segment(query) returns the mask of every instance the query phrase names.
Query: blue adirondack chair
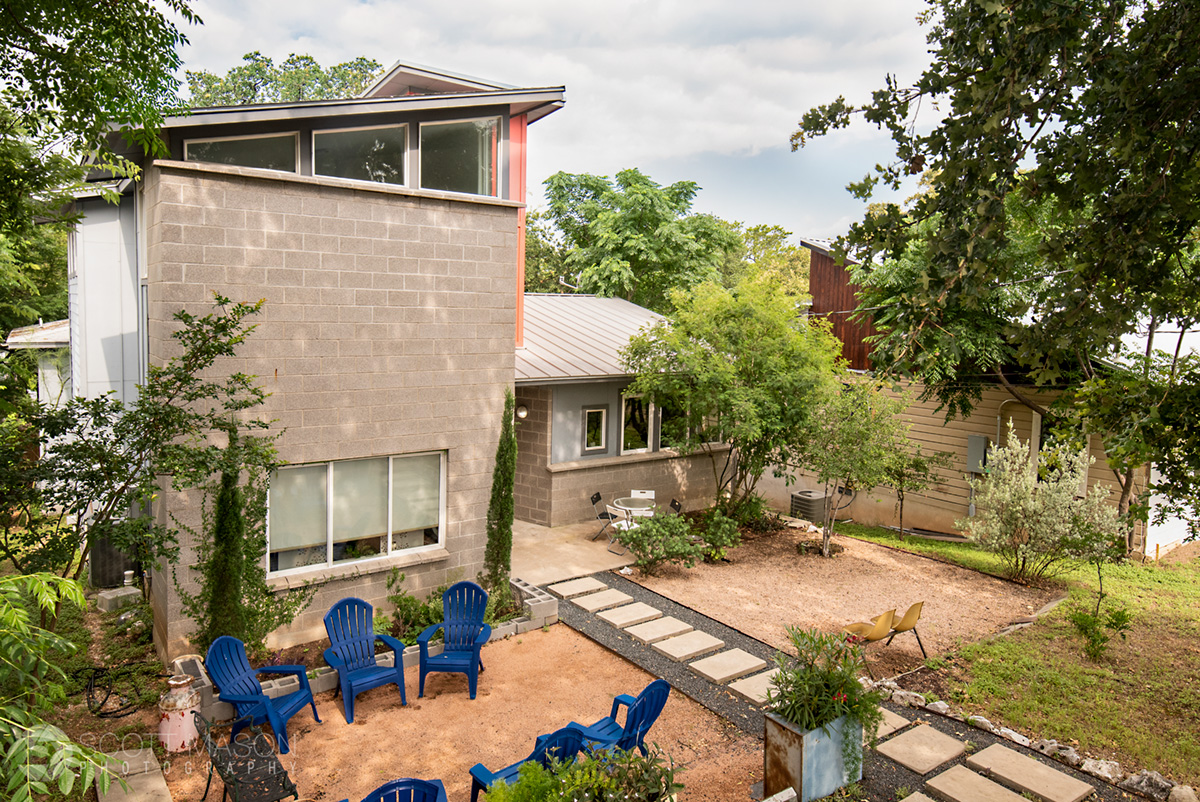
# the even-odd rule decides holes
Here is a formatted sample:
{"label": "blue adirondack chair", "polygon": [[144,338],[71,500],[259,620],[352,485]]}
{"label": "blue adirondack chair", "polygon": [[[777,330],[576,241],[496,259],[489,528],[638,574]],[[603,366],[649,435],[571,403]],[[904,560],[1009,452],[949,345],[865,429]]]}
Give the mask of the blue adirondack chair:
{"label": "blue adirondack chair", "polygon": [[[338,671],[341,694],[343,698],[345,718],[349,724],[354,722],[354,699],[359,693],[391,683],[398,685],[403,706],[406,702],[403,656],[404,645],[395,638],[374,632],[372,605],[358,598],[348,597],[337,602],[324,617],[324,624],[332,645],[324,651],[324,660]],[[394,651],[395,663],[393,667],[381,666],[376,663],[375,640],[381,640]]]}
{"label": "blue adirondack chair", "polygon": [[[644,738],[663,710],[670,690],[670,685],[666,680],[658,679],[649,684],[636,699],[624,693],[615,697],[610,715],[587,727],[572,721],[569,726],[583,729],[586,748],[590,751],[612,747],[624,750],[638,748],[643,755],[648,754],[644,744]],[[618,710],[623,705],[627,707],[624,727],[616,722]]]}
{"label": "blue adirondack chair", "polygon": [[[425,780],[409,778],[402,778],[385,783],[371,792],[361,802],[447,802],[447,796],[442,780]],[[350,802],[346,798],[340,802]]]}
{"label": "blue adirondack chair", "polygon": [[[288,721],[307,704],[311,706],[314,719],[321,724],[304,666],[294,665],[270,666],[256,670],[250,667],[242,641],[230,636],[220,636],[210,645],[205,660],[205,668],[218,687],[220,700],[232,703],[240,720],[233,725],[233,738],[249,724],[258,725],[269,722],[279,743],[280,753],[285,754],[289,752],[286,727]],[[300,690],[273,699],[266,696],[256,677],[257,673],[294,674],[299,678]]]}
{"label": "blue adirondack chair", "polygon": [[518,776],[520,767],[527,762],[534,761],[548,767],[551,758],[566,762],[572,762],[582,747],[584,735],[583,731],[574,726],[568,726],[547,735],[538,736],[533,752],[527,757],[497,772],[491,772],[479,762],[469,770],[472,777],[471,801],[476,802],[480,790],[485,791],[497,782],[511,782]]}
{"label": "blue adirondack chair", "polygon": [[[488,595],[479,585],[469,581],[463,581],[450,586],[443,595],[443,622],[426,628],[416,639],[420,650],[419,669],[419,697],[423,697],[426,674],[433,672],[465,673],[468,678],[470,699],[476,699],[478,673],[484,670],[479,651],[490,637],[491,627],[483,622]],[[429,655],[429,641],[440,628],[443,633],[444,648],[441,654]]]}

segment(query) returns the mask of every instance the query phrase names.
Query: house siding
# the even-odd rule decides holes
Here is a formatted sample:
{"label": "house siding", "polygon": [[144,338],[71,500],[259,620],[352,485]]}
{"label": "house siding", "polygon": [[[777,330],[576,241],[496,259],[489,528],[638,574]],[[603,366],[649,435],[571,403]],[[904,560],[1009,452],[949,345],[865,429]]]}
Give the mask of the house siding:
{"label": "house siding", "polygon": [[[161,365],[176,352],[174,312],[207,310],[215,292],[242,302],[266,301],[253,334],[219,370],[255,374],[270,395],[256,416],[274,421],[281,458],[299,464],[439,450],[447,454],[445,551],[431,561],[403,565],[408,589],[419,595],[444,583],[475,576],[482,566],[485,519],[499,418],[514,375],[515,275],[518,224],[515,206],[325,185],[312,179],[270,178],[199,166],[156,163],[146,170],[144,192],[148,279],[148,334],[150,363]],[[322,616],[336,600],[351,594],[378,605],[386,599],[386,559],[307,578],[330,578],[292,625],[273,634],[271,644],[277,647],[323,638]],[[191,650],[186,639],[192,628],[170,575],[154,575],[155,634],[160,656],[167,659]],[[200,498],[195,491],[165,494],[157,514],[198,529]],[[174,580],[194,591],[194,540],[185,528]],[[280,587],[300,580],[272,580]]]}
{"label": "house siding", "polygon": [[870,348],[864,340],[876,333],[871,325],[854,321],[850,313],[858,307],[858,285],[850,283],[848,269],[840,265],[826,252],[810,248],[810,291],[813,299],[810,314],[828,321],[834,336],[842,342],[842,355],[852,370],[866,370],[870,368]]}

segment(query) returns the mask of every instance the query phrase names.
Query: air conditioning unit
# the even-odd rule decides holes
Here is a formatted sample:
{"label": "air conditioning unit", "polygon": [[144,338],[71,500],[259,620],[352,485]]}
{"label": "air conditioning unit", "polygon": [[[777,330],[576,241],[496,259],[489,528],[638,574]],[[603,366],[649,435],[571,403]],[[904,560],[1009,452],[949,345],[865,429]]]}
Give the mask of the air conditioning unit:
{"label": "air conditioning unit", "polygon": [[797,491],[792,493],[790,507],[791,516],[812,522],[819,522],[823,520],[826,495],[823,491],[812,490],[808,491]]}

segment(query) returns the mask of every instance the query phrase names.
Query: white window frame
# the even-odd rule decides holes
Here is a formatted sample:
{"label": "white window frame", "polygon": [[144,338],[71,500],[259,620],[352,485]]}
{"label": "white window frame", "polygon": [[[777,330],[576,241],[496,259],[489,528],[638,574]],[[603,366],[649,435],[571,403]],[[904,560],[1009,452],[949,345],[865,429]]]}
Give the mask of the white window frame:
{"label": "white window frame", "polygon": [[626,429],[627,400],[644,398],[641,394],[629,395],[622,393],[620,397],[621,401],[621,420],[619,451],[620,455],[649,453],[658,450],[656,446],[658,438],[657,427],[654,422],[657,410],[654,404],[649,402],[646,406],[647,426],[646,448],[637,449],[625,449],[624,433]]}
{"label": "white window frame", "polygon": [[[504,132],[503,115],[490,115],[486,116],[418,122],[416,183],[414,187],[437,192],[444,192],[475,197],[493,197],[502,200],[505,196],[505,189],[503,185],[503,168],[507,163],[506,155],[508,143]],[[420,163],[422,159],[424,131],[428,127],[486,121],[496,121],[497,138],[496,171],[496,182],[497,192],[494,196],[477,193],[464,193],[456,191],[430,188],[425,186]]]}
{"label": "white window frame", "polygon": [[[446,535],[447,483],[447,454],[443,451],[428,451],[377,457],[365,457],[359,459],[388,459],[388,467],[386,496],[387,500],[387,551],[376,556],[354,560],[333,561],[333,500],[334,496],[333,469],[335,464],[359,460],[339,460],[311,463],[301,463],[280,467],[278,471],[324,464],[326,468],[326,558],[324,563],[300,566],[274,571],[270,570],[271,549],[270,528],[270,491],[267,495],[265,532],[267,544],[264,559],[268,577],[277,577],[321,571],[347,566],[367,566],[385,561],[397,555],[411,555],[445,548]],[[393,549],[393,465],[395,461],[413,457],[433,455],[439,455],[439,499],[438,542],[410,548]]]}
{"label": "white window frame", "polygon": [[[185,139],[183,145],[183,153],[184,161],[188,161],[188,149],[191,144],[201,144],[225,141],[237,141],[267,138],[282,138],[289,135],[293,137],[295,150],[295,170],[290,172],[281,170],[272,170],[276,172],[297,175],[301,174],[300,131],[283,131],[273,133]],[[193,163],[221,164],[219,163],[197,161]],[[246,168],[250,169],[271,169],[269,168]],[[230,166],[240,166],[238,165],[226,165]]]}
{"label": "white window frame", "polygon": [[[585,405],[582,410],[582,451],[583,455],[607,452],[608,405]],[[594,412],[600,412],[602,417],[600,430],[601,434],[601,445],[588,447],[588,415]]]}
{"label": "white window frame", "polygon": [[[316,177],[325,177],[358,182],[368,185],[404,187],[413,187],[411,179],[413,171],[410,157],[413,151],[413,147],[411,139],[411,127],[409,123],[397,123],[397,124],[321,129],[314,129],[311,133],[312,173]],[[316,163],[316,135],[321,134],[326,134],[359,131],[395,129],[400,128],[405,130],[405,144],[404,165],[405,181],[398,184],[348,178],[344,176],[336,176],[317,172]]]}

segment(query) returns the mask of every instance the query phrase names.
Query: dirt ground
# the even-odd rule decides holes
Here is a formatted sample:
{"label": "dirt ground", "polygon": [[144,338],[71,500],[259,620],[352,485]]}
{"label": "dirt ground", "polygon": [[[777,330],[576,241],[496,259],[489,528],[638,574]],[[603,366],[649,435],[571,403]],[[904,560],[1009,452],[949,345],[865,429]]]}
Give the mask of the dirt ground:
{"label": "dirt ground", "polygon": [[[355,724],[345,723],[341,700],[331,692],[317,695],[316,704],[323,723],[315,723],[308,708],[294,716],[289,727],[290,754],[280,756],[304,800],[358,800],[387,780],[407,776],[442,779],[451,800],[470,799],[470,767],[479,761],[494,771],[528,755],[537,735],[555,730],[574,720],[588,725],[608,714],[613,695],[639,692],[653,677],[562,624],[492,643],[482,651],[486,671],[480,676],[477,700],[469,700],[465,675],[433,674],[427,678],[425,699],[417,699],[417,670],[406,671],[408,706],[403,708],[394,685],[367,692],[357,698]],[[761,779],[762,744],[675,691],[647,740],[658,744],[677,762],[689,765],[679,778],[686,784],[679,801],[746,799],[751,785]],[[207,772],[207,757],[202,754],[174,758],[166,778],[174,799],[200,799]],[[215,778],[209,799],[220,799],[219,779]]]}
{"label": "dirt ground", "polygon": [[[901,616],[914,602],[925,601],[917,630],[930,657],[991,634],[1015,620],[1031,615],[1061,592],[1029,588],[952,565],[835,534],[833,541],[845,550],[831,558],[798,554],[797,544],[817,536],[788,528],[779,533],[751,538],[729,553],[726,563],[700,564],[691,569],[673,565],[660,569],[658,576],[645,576],[636,571],[631,578],[658,593],[778,648],[787,647],[786,627],[792,625],[836,632],[847,624],[866,621],[894,607]],[[911,634],[901,634],[888,647],[881,641],[866,646],[867,659],[875,676],[892,676],[923,664],[917,641]]]}

